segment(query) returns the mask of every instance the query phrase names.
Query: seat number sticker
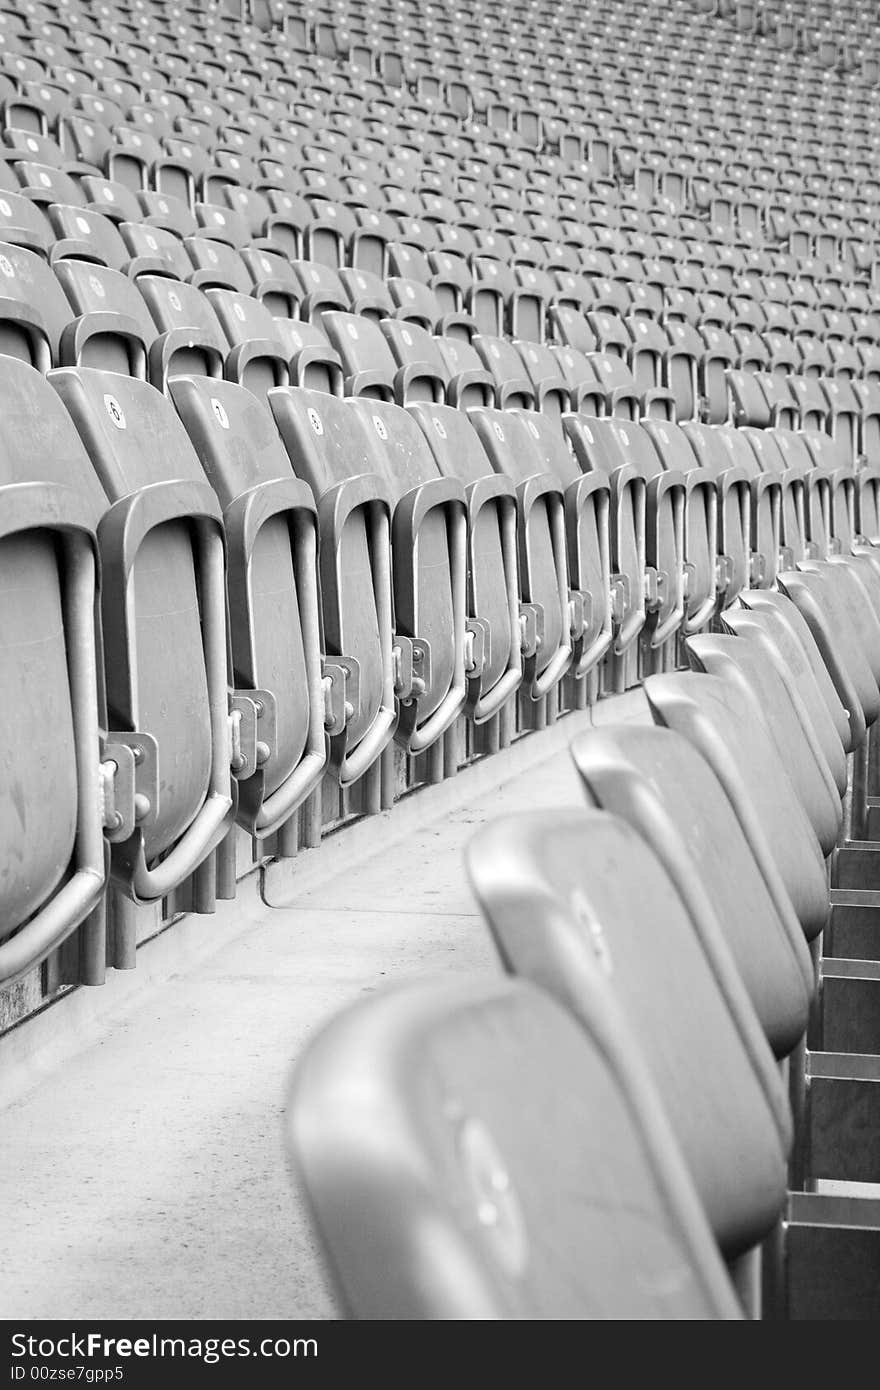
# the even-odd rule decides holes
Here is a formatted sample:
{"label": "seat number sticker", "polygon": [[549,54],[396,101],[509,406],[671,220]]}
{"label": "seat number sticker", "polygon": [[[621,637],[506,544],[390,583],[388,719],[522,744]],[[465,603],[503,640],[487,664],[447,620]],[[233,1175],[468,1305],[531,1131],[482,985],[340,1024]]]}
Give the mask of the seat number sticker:
{"label": "seat number sticker", "polygon": [[106,411],[114,424],[118,429],[123,430],[127,427],[124,414],[117,400],[111,394],[105,394],[103,399]]}

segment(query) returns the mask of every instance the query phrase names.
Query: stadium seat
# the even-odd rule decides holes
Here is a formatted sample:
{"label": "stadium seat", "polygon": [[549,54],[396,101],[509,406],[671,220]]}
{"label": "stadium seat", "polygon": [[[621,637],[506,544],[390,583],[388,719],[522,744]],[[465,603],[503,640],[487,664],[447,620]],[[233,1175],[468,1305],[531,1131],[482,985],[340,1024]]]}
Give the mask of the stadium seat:
{"label": "stadium seat", "polygon": [[[632,1053],[622,1020],[600,995],[586,1020],[576,1024],[549,996],[522,982],[498,981],[485,984],[414,983],[362,1002],[324,1026],[296,1067],[287,1111],[285,1135],[298,1178],[304,1189],[346,1313],[360,1319],[739,1318],[739,1308],[650,1082]],[[420,1101],[429,1077],[440,1081],[449,1107],[446,1121]],[[549,1151],[569,1176],[547,1208]],[[552,1072],[560,1084],[548,1091],[547,1076]],[[377,1126],[388,1136],[376,1147]]]}
{"label": "stadium seat", "polygon": [[105,496],[98,533],[105,577],[102,605],[109,718],[136,737],[146,803],[128,838],[114,845],[113,872],[135,900],[152,901],[162,897],[197,869],[224,836],[235,809],[235,790],[231,767],[244,776],[253,771],[256,754],[256,711],[252,701],[235,699],[235,735],[233,743],[226,644],[226,604],[221,510],[170,402],[144,381],[94,368],[61,368],[49,376],[79,432]]}
{"label": "stadium seat", "polygon": [[[469,875],[506,969],[541,984],[587,1026],[593,994],[604,993],[618,1006],[653,1078],[720,1247],[731,1261],[771,1233],[785,1202],[787,1157],[793,1131],[786,1098],[771,1052],[711,909],[699,923],[684,908],[673,884],[647,844],[623,822],[597,811],[569,811],[564,815],[528,814],[497,820],[477,834],[466,848]],[[607,873],[610,862],[621,866],[618,873]]]}
{"label": "stadium seat", "polygon": [[102,787],[114,801],[120,826],[129,834],[134,830],[134,763],[130,748],[117,750],[126,737],[108,735],[99,675],[101,656],[95,639],[98,592],[97,529],[105,507],[84,449],[58,398],[34,367],[6,356],[1,389],[4,424],[0,446],[0,596],[2,600],[2,744],[8,795],[3,798],[2,831],[7,867],[2,887],[3,931],[0,941],[0,982],[13,983],[40,962],[92,913],[98,915],[83,941],[84,978],[99,984],[104,970],[104,925],[100,912],[106,876]]}
{"label": "stadium seat", "polygon": [[200,377],[174,376],[168,390],[223,510],[227,549],[231,649],[236,688],[249,690],[258,712],[258,759],[250,778],[239,780],[237,819],[259,838],[277,830],[314,789],[323,774],[326,759],[324,730],[336,696],[344,704],[341,673],[323,670],[320,640],[320,603],[317,572],[317,523],[314,500],[307,483],[296,479],[267,407],[241,386]]}

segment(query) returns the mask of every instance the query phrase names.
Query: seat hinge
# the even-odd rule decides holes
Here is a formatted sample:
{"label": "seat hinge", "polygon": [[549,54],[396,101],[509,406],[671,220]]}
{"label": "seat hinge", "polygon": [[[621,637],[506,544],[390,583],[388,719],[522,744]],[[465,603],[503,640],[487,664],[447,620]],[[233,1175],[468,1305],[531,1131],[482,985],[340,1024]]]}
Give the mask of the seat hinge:
{"label": "seat hinge", "polygon": [[720,554],[716,557],[715,574],[715,589],[717,594],[727,594],[733,582],[734,576],[734,566],[732,558],[726,554]]}
{"label": "seat hinge", "polygon": [[686,560],[682,562],[681,570],[682,576],[682,597],[685,601],[692,595],[697,575],[697,569],[694,563]]}
{"label": "seat hinge", "polygon": [[394,685],[395,695],[406,705],[424,695],[431,683],[431,657],[430,644],[424,639],[395,635],[392,656],[394,667]]}
{"label": "seat hinge", "polygon": [[137,828],[143,827],[158,814],[159,788],[158,765],[158,742],[152,735],[140,733],[111,732],[101,742],[101,761],[100,768],[103,824],[106,837],[111,843],[119,843],[129,838]]}
{"label": "seat hinge", "polygon": [[229,704],[230,764],[235,777],[242,781],[254,775],[260,766],[267,761],[275,744],[276,716],[276,703],[274,695],[267,691],[260,690],[232,691]]}
{"label": "seat hinge", "polygon": [[490,659],[490,626],[487,619],[479,618],[469,618],[466,623],[465,634],[464,657],[465,672],[469,678],[481,675]]}
{"label": "seat hinge", "polygon": [[645,607],[648,612],[655,612],[659,610],[662,604],[668,584],[668,576],[665,571],[660,570],[652,566],[647,566],[644,573],[644,585]]}
{"label": "seat hinge", "polygon": [[322,660],[322,686],[324,702],[323,724],[327,734],[334,737],[342,733],[348,724],[360,711],[360,664],[356,658],[340,656]]}
{"label": "seat hinge", "polygon": [[587,630],[591,629],[593,618],[593,596],[589,591],[575,590],[569,590],[569,619],[570,633],[573,640],[579,640]]}
{"label": "seat hinge", "polygon": [[611,606],[611,614],[612,620],[618,627],[622,626],[630,610],[631,602],[631,587],[629,575],[619,574],[612,576],[610,584]]}
{"label": "seat hinge", "polygon": [[793,549],[788,546],[780,546],[778,553],[778,567],[780,571],[792,570],[795,566],[794,553]]}
{"label": "seat hinge", "polygon": [[519,617],[521,640],[521,654],[527,658],[535,656],[543,643],[545,631],[545,616],[543,606],[537,603],[520,603]]}

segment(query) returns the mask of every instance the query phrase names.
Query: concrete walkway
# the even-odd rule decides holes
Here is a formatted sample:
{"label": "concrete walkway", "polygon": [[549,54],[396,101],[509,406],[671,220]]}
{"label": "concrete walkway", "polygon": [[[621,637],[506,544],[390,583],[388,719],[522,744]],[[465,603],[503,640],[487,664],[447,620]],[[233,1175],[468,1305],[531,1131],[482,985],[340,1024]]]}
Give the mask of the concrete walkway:
{"label": "concrete walkway", "polygon": [[0,1314],[3,1318],[333,1318],[335,1310],[302,1206],[286,1170],[280,1126],[289,1071],[310,1032],[333,1011],[385,982],[427,974],[471,976],[499,968],[462,871],[462,848],[477,826],[506,812],[582,802],[565,746],[588,722],[577,714],[442,785],[406,799],[390,812],[330,838],[320,849],[245,882],[237,899],[213,918],[188,918],[142,948],[137,971],[113,976],[102,989],[82,990],[0,1040],[0,1227],[3,1233]]}

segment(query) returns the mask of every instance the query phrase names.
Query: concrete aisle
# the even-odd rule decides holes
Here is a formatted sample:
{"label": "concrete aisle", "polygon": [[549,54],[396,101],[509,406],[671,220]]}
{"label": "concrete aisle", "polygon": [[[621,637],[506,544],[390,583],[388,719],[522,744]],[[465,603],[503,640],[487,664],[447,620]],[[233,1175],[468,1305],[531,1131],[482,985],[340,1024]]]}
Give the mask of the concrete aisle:
{"label": "concrete aisle", "polygon": [[300,1200],[292,1189],[281,1145],[281,1120],[290,1067],[310,1032],[331,1012],[387,981],[430,973],[469,976],[499,968],[462,872],[462,847],[478,825],[507,811],[581,803],[565,744],[585,726],[587,716],[574,716],[449,782],[408,799],[377,821],[344,832],[266,883],[266,897],[287,907],[267,908],[254,888],[219,919],[187,919],[141,949],[138,971],[114,978],[101,990],[84,990],[0,1040],[0,1090],[8,1099],[0,1119],[0,1229],[3,1233],[0,1316],[10,1318],[331,1318],[336,1315]]}

